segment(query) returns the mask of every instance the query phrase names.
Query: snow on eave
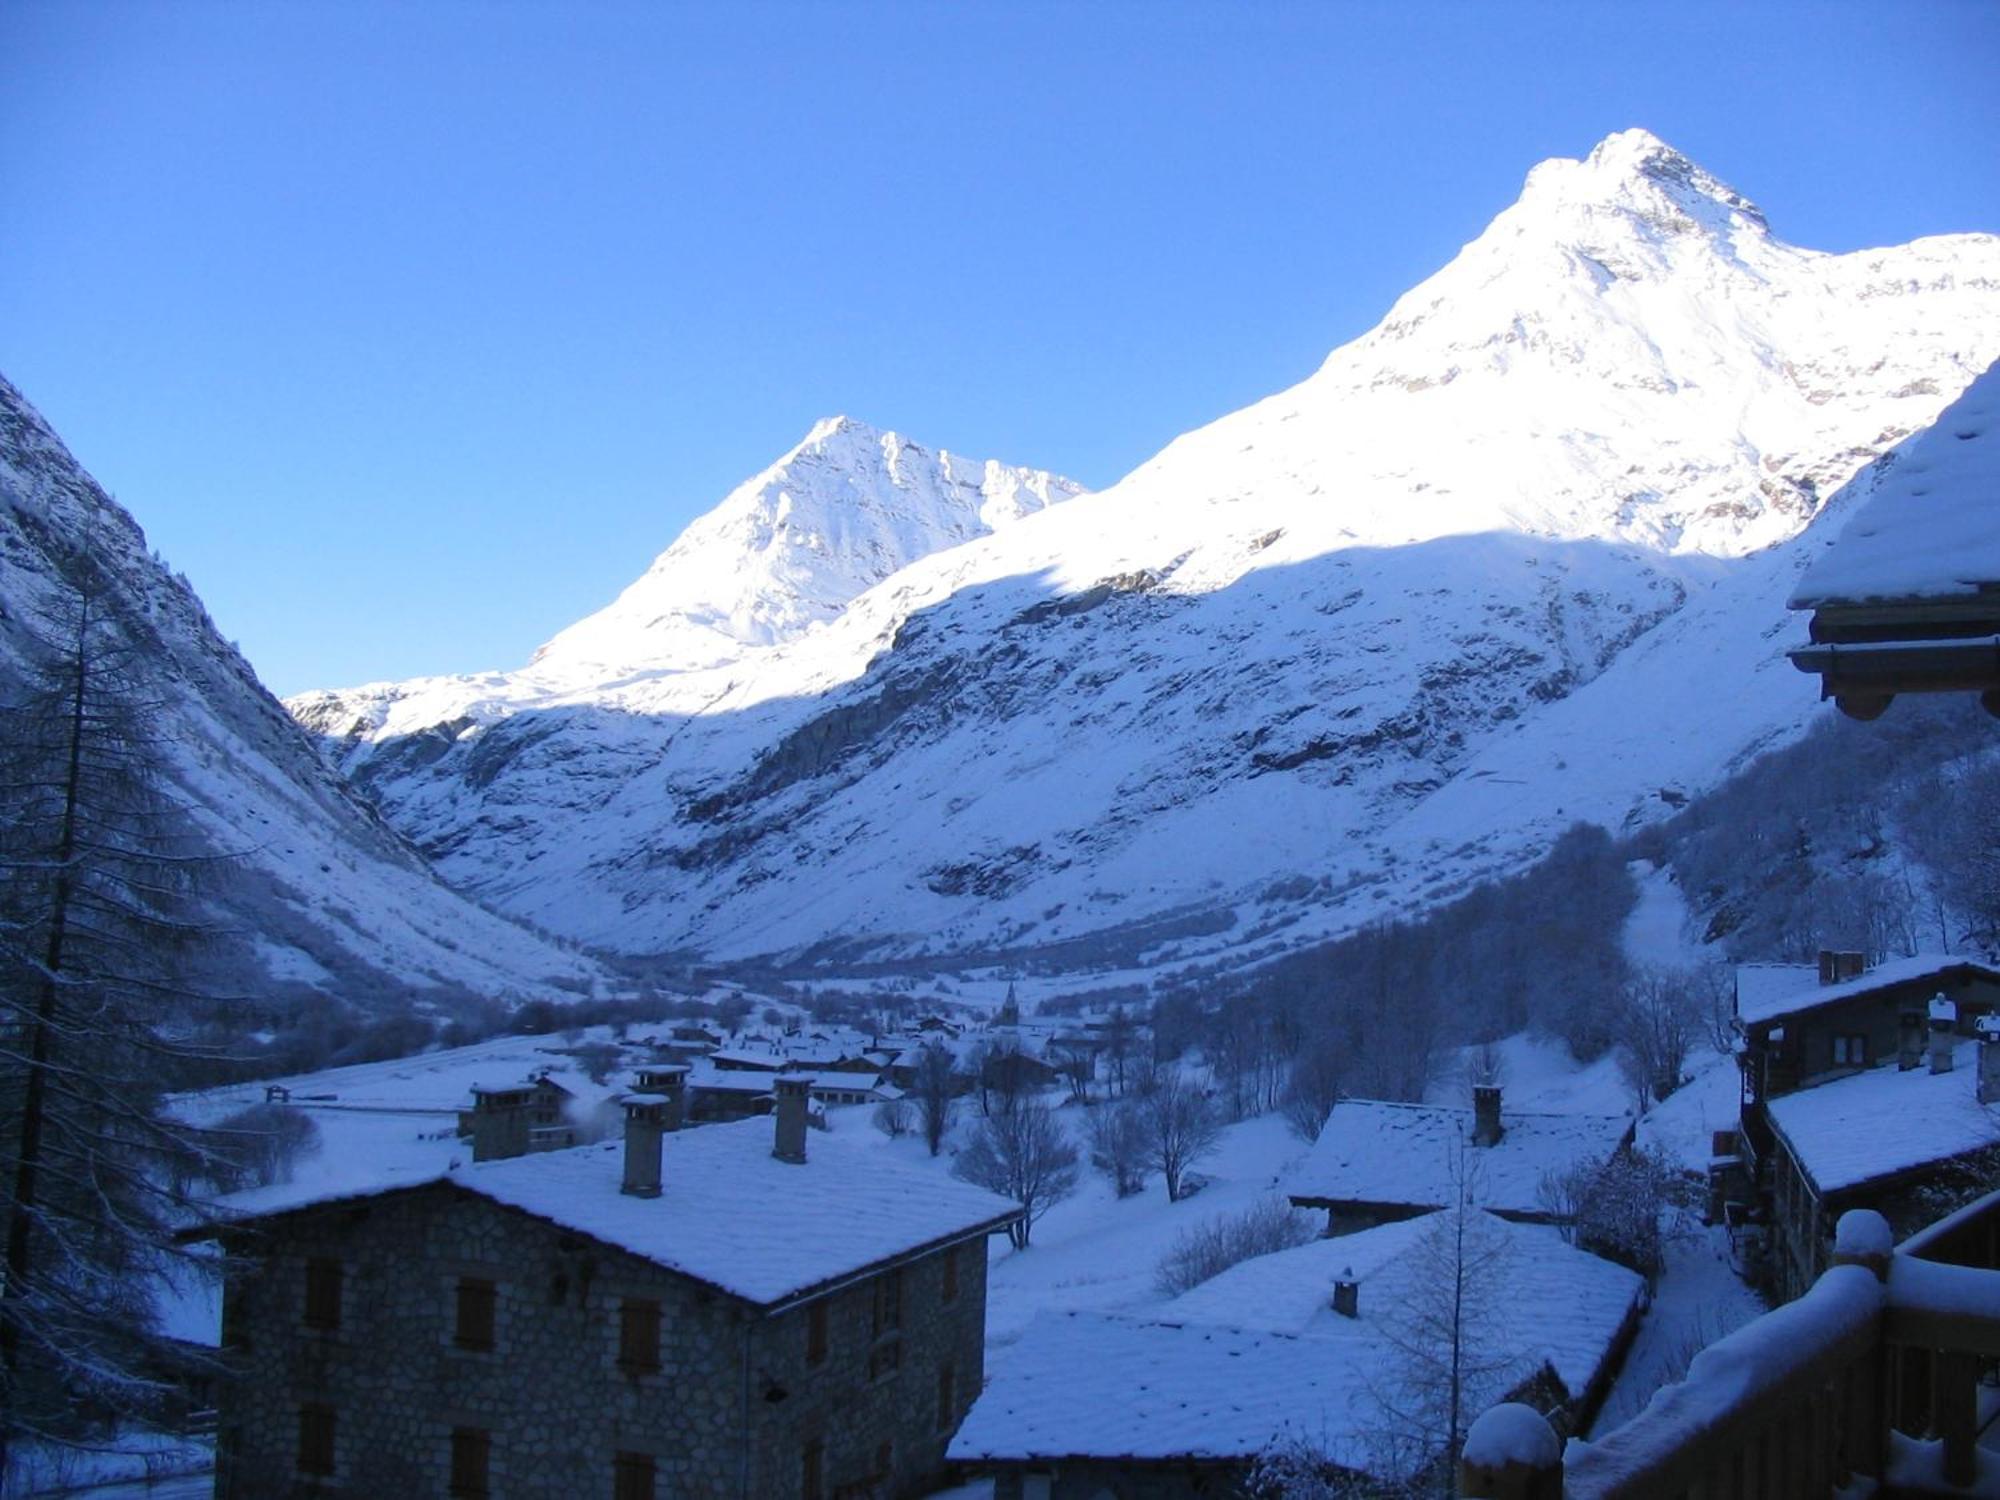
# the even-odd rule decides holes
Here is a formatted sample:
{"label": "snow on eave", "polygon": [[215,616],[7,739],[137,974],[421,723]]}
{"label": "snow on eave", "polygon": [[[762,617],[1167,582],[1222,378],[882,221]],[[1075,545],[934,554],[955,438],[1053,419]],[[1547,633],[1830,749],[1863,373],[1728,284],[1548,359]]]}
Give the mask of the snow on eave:
{"label": "snow on eave", "polygon": [[1931,426],[1900,449],[1833,544],[1803,575],[1789,602],[1792,609],[1816,609],[1867,604],[1910,605],[1977,594],[2000,583],[2000,363],[1979,375]]}
{"label": "snow on eave", "polygon": [[[1979,960],[1956,955],[1924,954],[1879,965],[1852,979],[1835,984],[1821,984],[1812,965],[1739,965],[1737,971],[1737,1020],[1744,1026],[1760,1025],[1810,1013],[1821,1008],[1904,985],[1977,978],[2000,984],[2000,970]],[[1750,1003],[1745,1005],[1742,980],[1748,975],[1775,975],[1780,972],[1795,973],[1802,981],[1797,988],[1771,986],[1768,994],[1763,983],[1753,985]]]}

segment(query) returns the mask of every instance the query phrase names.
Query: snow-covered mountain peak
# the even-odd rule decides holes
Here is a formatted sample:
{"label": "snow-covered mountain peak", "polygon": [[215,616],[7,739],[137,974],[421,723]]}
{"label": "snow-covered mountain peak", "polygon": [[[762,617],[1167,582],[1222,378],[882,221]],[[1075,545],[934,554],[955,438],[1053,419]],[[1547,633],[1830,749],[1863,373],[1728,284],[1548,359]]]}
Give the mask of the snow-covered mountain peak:
{"label": "snow-covered mountain peak", "polygon": [[922,556],[981,536],[1083,491],[1079,484],[1051,473],[924,448],[901,435],[842,416],[817,421],[801,442],[690,525],[614,603],[553,637],[533,658],[537,675],[576,686],[649,672],[698,670],[735,659],[747,649],[779,644],[835,617],[854,597]]}
{"label": "snow-covered mountain peak", "polygon": [[1768,228],[1763,213],[1754,203],[1650,132],[1636,127],[1607,136],[1582,160],[1558,158],[1541,163],[1529,173],[1522,200],[1575,206],[1582,204],[1658,215],[1665,208],[1686,218],[1684,229],[1696,227],[1722,228],[1745,222],[1761,230]]}

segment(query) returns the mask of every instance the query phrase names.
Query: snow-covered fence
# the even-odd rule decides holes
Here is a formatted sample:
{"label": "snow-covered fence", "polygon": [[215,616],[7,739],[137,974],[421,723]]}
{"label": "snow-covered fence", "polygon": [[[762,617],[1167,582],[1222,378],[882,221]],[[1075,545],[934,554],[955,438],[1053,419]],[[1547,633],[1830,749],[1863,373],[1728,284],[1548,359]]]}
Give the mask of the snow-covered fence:
{"label": "snow-covered fence", "polygon": [[1458,1490],[1480,1500],[1665,1500],[1688,1495],[1825,1495],[1859,1475],[1875,1480],[1913,1478],[1919,1465],[1955,1485],[1970,1483],[1976,1468],[1976,1387],[1984,1364],[2000,1356],[2000,1194],[1996,1192],[1892,1251],[1888,1224],[1866,1210],[1843,1215],[1837,1230],[1835,1263],[1802,1298],[1765,1315],[1699,1353],[1682,1382],[1659,1391],[1639,1415],[1594,1443],[1530,1442],[1522,1408],[1496,1409],[1484,1449],[1468,1440]]}

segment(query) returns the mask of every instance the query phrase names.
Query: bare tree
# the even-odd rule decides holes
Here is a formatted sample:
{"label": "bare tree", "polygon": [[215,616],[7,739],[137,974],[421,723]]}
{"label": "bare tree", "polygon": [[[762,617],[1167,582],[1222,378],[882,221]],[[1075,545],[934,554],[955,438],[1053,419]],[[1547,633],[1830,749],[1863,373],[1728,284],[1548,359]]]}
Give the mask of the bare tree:
{"label": "bare tree", "polygon": [[207,935],[190,900],[195,874],[208,863],[185,817],[167,799],[154,769],[163,763],[131,652],[95,578],[66,594],[38,623],[46,645],[23,690],[0,716],[0,1074],[0,1217],[6,1225],[5,1273],[0,1282],[0,1471],[8,1444],[26,1438],[73,1441],[81,1425],[150,1415],[162,1394],[161,1373],[177,1364],[176,1347],[156,1330],[152,1290],[163,1265],[186,1256],[173,1232],[200,1217],[185,1189],[211,1154],[207,1139],[163,1114],[161,1092],[186,1075],[194,1054],[167,1039],[193,997],[183,977],[188,950]]}
{"label": "bare tree", "polygon": [[1086,1105],[1090,1104],[1090,1085],[1096,1072],[1095,1053],[1088,1046],[1072,1045],[1061,1048],[1056,1054],[1056,1063],[1058,1071],[1067,1083],[1070,1097],[1076,1103]]}
{"label": "bare tree", "polygon": [[1017,1249],[1027,1249],[1034,1224],[1056,1203],[1073,1194],[1079,1177],[1079,1153],[1050,1109],[1027,1100],[1010,1109],[997,1111],[982,1120],[952,1163],[953,1174],[1021,1203],[1025,1215],[1009,1226],[1010,1240]]}
{"label": "bare tree", "polygon": [[1684,970],[1649,968],[1633,971],[1621,989],[1612,1025],[1619,1065],[1642,1111],[1671,1094],[1681,1084],[1687,1060],[1706,1026],[1698,980]]}
{"label": "bare tree", "polygon": [[1088,1130],[1091,1163],[1112,1180],[1118,1198],[1129,1197],[1143,1190],[1149,1143],[1149,1126],[1144,1109],[1136,1101],[1122,1100],[1115,1103],[1103,1103],[1091,1111]]}
{"label": "bare tree", "polygon": [[1499,1319],[1508,1246],[1502,1224],[1476,1206],[1481,1195],[1477,1162],[1467,1147],[1456,1146],[1452,1170],[1453,1200],[1408,1251],[1409,1288],[1398,1304],[1386,1311],[1379,1325],[1395,1354],[1376,1395],[1385,1419],[1384,1431],[1403,1447],[1396,1466],[1404,1473],[1441,1475],[1441,1493],[1448,1494],[1470,1420],[1505,1388],[1516,1360],[1503,1339]]}
{"label": "bare tree", "polygon": [[961,1077],[949,1050],[940,1043],[931,1042],[919,1049],[911,1090],[926,1143],[932,1156],[939,1154],[955,1113]]}
{"label": "bare tree", "polygon": [[1116,1094],[1123,1096],[1126,1088],[1126,1069],[1136,1044],[1136,1034],[1133,1021],[1123,1005],[1112,1008],[1103,1029],[1106,1062],[1111,1086]]}
{"label": "bare tree", "polygon": [[1183,1193],[1186,1172],[1217,1145],[1225,1125],[1214,1103],[1175,1069],[1164,1069],[1146,1102],[1150,1164],[1162,1174],[1170,1201],[1178,1201]]}
{"label": "bare tree", "polygon": [[1337,1052],[1330,1038],[1315,1038],[1304,1045],[1294,1060],[1283,1099],[1282,1108],[1287,1125],[1294,1135],[1307,1142],[1316,1141],[1330,1113],[1340,1098],[1341,1068]]}

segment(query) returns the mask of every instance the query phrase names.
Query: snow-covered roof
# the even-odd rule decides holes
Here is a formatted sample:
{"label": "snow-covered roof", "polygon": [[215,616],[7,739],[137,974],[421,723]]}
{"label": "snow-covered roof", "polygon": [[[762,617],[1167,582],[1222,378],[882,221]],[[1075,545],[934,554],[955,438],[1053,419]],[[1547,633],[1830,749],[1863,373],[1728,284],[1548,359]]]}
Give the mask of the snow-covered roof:
{"label": "snow-covered roof", "polygon": [[[993,1355],[988,1384],[949,1448],[955,1462],[1015,1461],[1078,1457],[1248,1459],[1282,1433],[1302,1438],[1348,1467],[1380,1472],[1384,1456],[1373,1439],[1386,1420],[1379,1401],[1401,1358],[1390,1336],[1394,1318],[1418,1296],[1414,1249],[1445,1217],[1431,1215],[1246,1261],[1143,1318],[1074,1312],[1042,1314],[1015,1345]],[[1519,1357],[1476,1393],[1475,1407],[1490,1403],[1548,1364],[1574,1393],[1596,1374],[1644,1286],[1638,1275],[1566,1245],[1554,1230],[1480,1216],[1481,1234],[1499,1236],[1504,1245],[1485,1343]],[[1328,1306],[1333,1282],[1351,1268],[1359,1285],[1358,1317],[1335,1315]]]}
{"label": "snow-covered roof", "polygon": [[[1419,1296],[1420,1259],[1412,1253],[1445,1216],[1433,1213],[1355,1234],[1328,1238],[1240,1263],[1172,1301],[1159,1315],[1178,1321],[1329,1338],[1379,1340],[1380,1310],[1407,1307]],[[1552,1226],[1513,1223],[1488,1216],[1487,1222],[1507,1246],[1498,1274],[1507,1290],[1494,1309],[1493,1341],[1549,1365],[1572,1393],[1582,1390],[1596,1372],[1644,1281],[1635,1272],[1570,1246]],[[1330,1293],[1336,1278],[1357,1281],[1360,1317],[1350,1319],[1331,1310]]]}
{"label": "snow-covered roof", "polygon": [[2000,1108],[1979,1105],[1975,1091],[1977,1043],[1961,1042],[1954,1050],[1954,1067],[1939,1075],[1924,1067],[1904,1071],[1892,1063],[1772,1100],[1768,1107],[1771,1120],[1821,1192],[1838,1191],[2000,1143]]}
{"label": "snow-covered roof", "polygon": [[1821,984],[1816,966],[1781,964],[1743,964],[1736,968],[1736,1004],[1738,1020],[1747,1025],[1764,1023],[1854,998],[1888,986],[1970,976],[2000,982],[2000,971],[1963,955],[1922,954],[1877,965],[1855,978],[1834,984]]}
{"label": "snow-covered roof", "polygon": [[662,1140],[662,1194],[648,1199],[621,1193],[623,1144],[615,1142],[491,1161],[366,1189],[301,1194],[292,1202],[276,1189],[222,1201],[220,1209],[257,1217],[446,1182],[638,1255],[753,1303],[772,1305],[923,1247],[998,1229],[1018,1213],[1017,1204],[989,1192],[898,1159],[879,1143],[834,1132],[811,1132],[806,1164],[783,1163],[772,1156],[773,1127],[767,1118],[668,1133]]}
{"label": "snow-covered roof", "polygon": [[684,1084],[691,1090],[764,1094],[772,1093],[776,1073],[760,1070],[729,1070],[716,1068],[704,1058],[691,1065]]}
{"label": "snow-covered roof", "polygon": [[1491,1147],[1471,1146],[1472,1112],[1464,1109],[1378,1101],[1342,1100],[1333,1108],[1313,1147],[1293,1172],[1284,1189],[1297,1202],[1436,1206],[1454,1202],[1460,1157],[1473,1173],[1475,1202],[1499,1212],[1542,1213],[1540,1186],[1545,1175],[1587,1160],[1604,1160],[1618,1148],[1632,1124],[1626,1116],[1502,1112],[1503,1137]]}
{"label": "snow-covered roof", "polygon": [[1980,375],[1931,427],[1903,447],[1873,493],[1849,521],[1830,550],[1804,573],[1789,603],[1795,608],[1974,594],[1984,585],[2000,584],[2000,364]]}

